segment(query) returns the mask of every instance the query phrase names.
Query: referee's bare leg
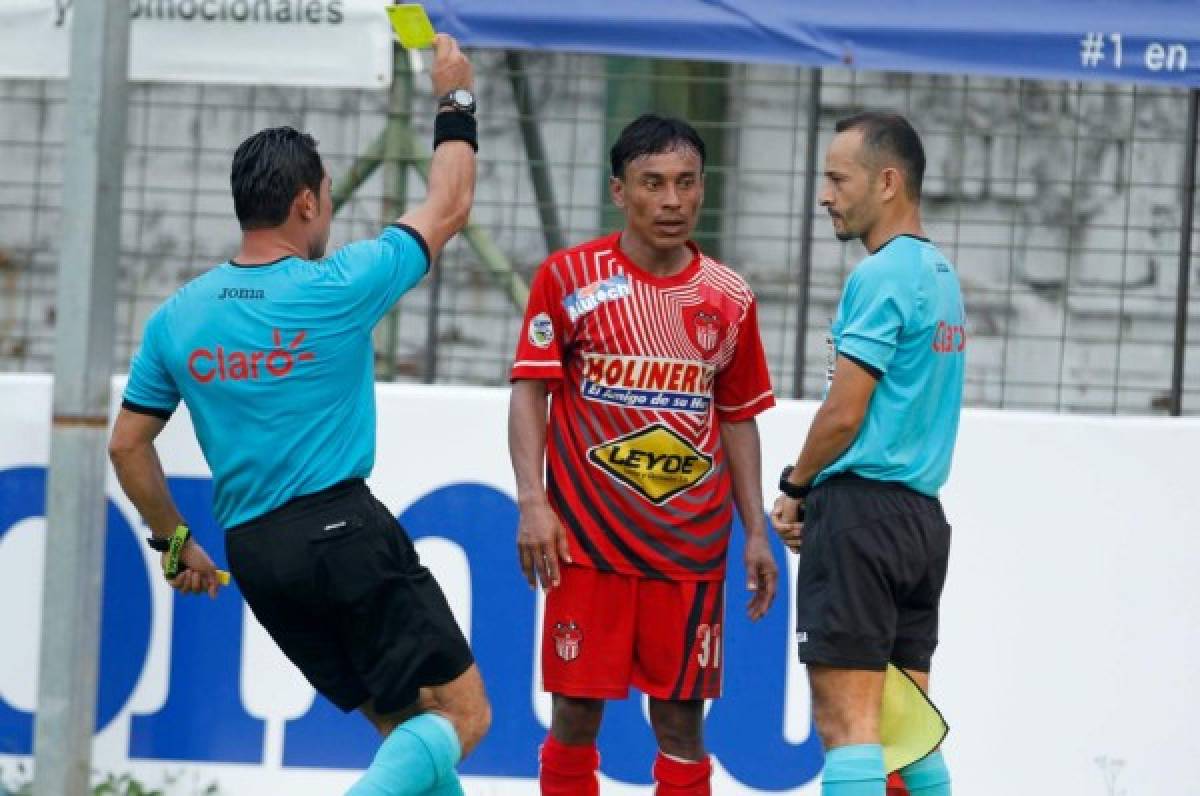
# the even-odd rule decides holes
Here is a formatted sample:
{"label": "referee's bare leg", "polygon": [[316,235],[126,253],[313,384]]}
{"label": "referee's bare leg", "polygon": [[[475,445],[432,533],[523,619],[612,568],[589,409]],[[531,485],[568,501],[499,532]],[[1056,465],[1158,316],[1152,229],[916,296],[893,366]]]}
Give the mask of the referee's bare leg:
{"label": "referee's bare leg", "polygon": [[[879,671],[847,669],[809,663],[807,667],[811,693],[813,717],[827,755],[839,749],[844,753],[851,752],[855,747],[880,744],[880,717],[885,674]],[[909,675],[922,691],[928,693],[930,673],[904,668],[905,673]],[[843,786],[848,794],[858,796],[850,781]],[[921,791],[910,786],[910,794],[920,796]],[[870,792],[863,788],[864,796]]]}
{"label": "referee's bare leg", "polygon": [[470,754],[487,733],[492,719],[491,709],[477,664],[472,664],[470,668],[456,679],[445,685],[421,689],[418,701],[404,710],[390,713],[378,713],[371,702],[363,705],[359,710],[385,738],[404,722],[423,713],[435,713],[447,719],[453,726],[459,739],[464,758]]}
{"label": "referee's bare leg", "polygon": [[491,722],[491,710],[478,667],[473,663],[462,675],[445,685],[422,688],[416,703],[400,711],[382,714],[369,702],[359,708],[385,739],[366,775],[348,792],[348,796],[462,796],[464,792],[453,767],[474,749],[487,733]]}

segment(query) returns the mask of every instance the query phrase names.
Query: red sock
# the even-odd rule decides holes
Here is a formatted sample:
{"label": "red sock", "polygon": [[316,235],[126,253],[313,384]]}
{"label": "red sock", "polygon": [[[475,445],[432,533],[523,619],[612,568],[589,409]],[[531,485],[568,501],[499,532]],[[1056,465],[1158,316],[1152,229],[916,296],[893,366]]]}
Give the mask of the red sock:
{"label": "red sock", "polygon": [[707,757],[700,761],[684,761],[668,757],[659,751],[653,766],[653,775],[657,784],[655,796],[711,796],[710,780],[712,771],[711,759]]}
{"label": "red sock", "polygon": [[596,772],[599,766],[599,755],[595,745],[564,745],[548,734],[540,752],[540,766],[539,779],[542,796],[598,796],[599,790]]}

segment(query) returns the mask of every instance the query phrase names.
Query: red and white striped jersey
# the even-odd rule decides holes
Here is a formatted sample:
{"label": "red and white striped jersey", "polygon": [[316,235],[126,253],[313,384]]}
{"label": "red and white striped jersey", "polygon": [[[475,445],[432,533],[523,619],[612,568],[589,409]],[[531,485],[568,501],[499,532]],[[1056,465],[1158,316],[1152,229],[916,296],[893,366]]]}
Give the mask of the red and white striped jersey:
{"label": "red and white striped jersey", "polygon": [[775,404],[758,327],[755,298],[742,277],[701,253],[692,243],[693,259],[679,274],[660,278],[633,264],[619,248],[619,232],[551,255],[535,274],[511,378],[546,380],[552,400],[547,437],[547,488],[550,501],[566,528],[573,561],[602,570],[659,578],[703,580],[723,578],[734,505],[729,472],[720,440],[719,423],[748,420]]}

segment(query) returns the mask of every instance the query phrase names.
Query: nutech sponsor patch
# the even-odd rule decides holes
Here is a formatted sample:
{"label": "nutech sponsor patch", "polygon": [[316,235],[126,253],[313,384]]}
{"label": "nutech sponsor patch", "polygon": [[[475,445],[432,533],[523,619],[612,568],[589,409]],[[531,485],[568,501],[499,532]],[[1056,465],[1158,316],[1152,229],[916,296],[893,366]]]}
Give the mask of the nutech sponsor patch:
{"label": "nutech sponsor patch", "polygon": [[632,408],[707,413],[710,406],[715,370],[713,366],[702,362],[649,357],[585,354],[581,393],[588,399]]}
{"label": "nutech sponsor patch", "polygon": [[655,504],[660,505],[676,495],[696,485],[706,477],[713,467],[712,457],[698,450],[680,435],[662,424],[655,424],[615,440],[595,446],[589,450],[588,457],[593,464]]}
{"label": "nutech sponsor patch", "polygon": [[592,283],[575,291],[563,299],[563,305],[569,319],[573,323],[594,310],[604,303],[626,298],[632,296],[632,288],[629,277],[624,274],[617,274],[602,280]]}

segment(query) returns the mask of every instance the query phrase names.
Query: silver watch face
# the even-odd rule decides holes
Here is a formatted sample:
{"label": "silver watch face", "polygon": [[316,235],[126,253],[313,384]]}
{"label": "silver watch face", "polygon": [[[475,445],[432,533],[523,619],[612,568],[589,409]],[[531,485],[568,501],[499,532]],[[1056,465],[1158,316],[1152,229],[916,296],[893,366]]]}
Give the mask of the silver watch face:
{"label": "silver watch face", "polygon": [[469,90],[460,88],[451,92],[451,98],[455,104],[461,107],[470,107],[475,103],[475,99],[473,95]]}

